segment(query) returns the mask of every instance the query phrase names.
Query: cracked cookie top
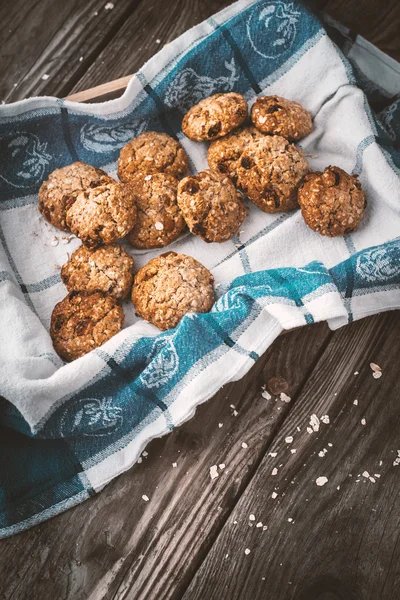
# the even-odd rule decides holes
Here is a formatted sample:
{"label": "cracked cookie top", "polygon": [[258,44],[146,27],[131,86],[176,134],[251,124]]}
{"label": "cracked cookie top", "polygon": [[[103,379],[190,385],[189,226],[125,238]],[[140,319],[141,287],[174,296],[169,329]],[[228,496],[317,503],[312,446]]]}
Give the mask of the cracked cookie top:
{"label": "cracked cookie top", "polygon": [[192,257],[172,252],[168,252],[152,260],[137,272],[132,290],[132,301],[138,315],[152,323],[162,330],[167,330],[176,326],[185,314],[193,312],[209,312],[214,302],[213,277],[209,270]]}
{"label": "cracked cookie top", "polygon": [[209,166],[213,169],[227,175],[233,182],[236,186],[237,180],[237,170],[241,156],[248,144],[263,137],[263,134],[253,126],[242,126],[220,139],[216,140],[211,143],[207,153],[207,158]]}
{"label": "cracked cookie top", "polygon": [[100,346],[121,330],[124,319],[123,308],[118,304],[116,299],[98,292],[91,294],[83,292],[72,292],[54,307],[51,318],[50,334],[56,351],[60,357],[66,361],[72,361]]}
{"label": "cracked cookie top", "polygon": [[208,168],[194,176],[187,177],[180,181],[178,188],[178,203],[190,231],[207,242],[223,242],[233,237],[236,233],[246,217],[246,208],[241,195],[227,176]]}
{"label": "cracked cookie top", "polygon": [[238,185],[248,198],[262,210],[267,213],[284,212],[297,207],[297,187],[304,175],[310,170],[306,158],[301,150],[281,136],[266,136],[251,143],[243,153],[241,157],[238,169]]}
{"label": "cracked cookie top", "polygon": [[80,193],[87,189],[96,187],[111,180],[111,178],[103,171],[83,162],[76,162],[61,168],[57,169],[50,173],[47,180],[43,182],[39,191],[39,209],[47,221],[57,228],[65,231],[69,231],[66,221],[66,213],[69,207],[73,204]]}
{"label": "cracked cookie top", "polygon": [[103,244],[109,244],[125,236],[132,228],[136,221],[136,209],[132,189],[128,185],[110,181],[95,188],[86,190],[80,193],[75,201],[67,212],[66,221],[72,232],[81,239],[83,244],[91,248],[95,248]]}
{"label": "cracked cookie top", "polygon": [[246,100],[241,94],[230,92],[222,94],[216,94],[202,100],[197,104],[192,107],[184,117],[182,123],[182,132],[189,138],[194,141],[207,141],[222,137],[242,124],[248,116],[248,106]]}
{"label": "cracked cookie top", "polygon": [[300,103],[288,100],[279,96],[269,96],[259,97],[253,105],[251,111],[251,119],[256,128],[265,134],[280,135],[291,141],[298,141],[311,133],[312,129],[312,118],[310,114]]}
{"label": "cracked cookie top", "polygon": [[304,219],[309,227],[322,235],[332,237],[346,234],[357,230],[361,222],[367,202],[365,194],[356,175],[350,175],[338,167],[328,166],[323,173],[317,172],[308,174],[298,189],[298,199]]}
{"label": "cracked cookie top", "polygon": [[162,173],[155,173],[151,174],[139,173],[131,182],[131,186],[134,193],[137,209],[137,220],[127,239],[134,247],[146,249],[164,247],[176,240],[187,227],[177,201],[177,193],[178,181],[173,176]]}
{"label": "cracked cookie top", "polygon": [[134,261],[118,243],[101,247],[94,250],[81,246],[74,251],[70,259],[63,266],[61,270],[61,279],[69,291],[84,291],[88,293],[99,291],[119,299],[126,299],[130,292],[133,280]]}
{"label": "cracked cookie top", "polygon": [[118,162],[118,175],[121,181],[128,183],[139,171],[147,173],[155,173],[157,172],[169,174],[179,179],[185,175],[188,169],[188,158],[183,148],[178,142],[168,135],[164,133],[152,132],[145,132],[128,142],[121,150]]}

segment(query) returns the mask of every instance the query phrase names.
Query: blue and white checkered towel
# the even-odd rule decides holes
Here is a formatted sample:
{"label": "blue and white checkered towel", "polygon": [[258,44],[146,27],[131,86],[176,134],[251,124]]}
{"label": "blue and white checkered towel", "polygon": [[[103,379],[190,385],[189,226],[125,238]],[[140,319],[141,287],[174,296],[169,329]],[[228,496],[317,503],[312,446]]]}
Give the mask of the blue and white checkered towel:
{"label": "blue and white checkered towel", "polygon": [[[382,112],[385,129],[371,109],[363,89],[382,102],[388,94],[359,72],[333,43],[319,21],[299,4],[282,0],[240,1],[180,37],[148,62],[133,79],[122,98],[99,105],[83,105],[51,98],[36,98],[1,107],[0,116],[0,452],[0,537],[14,534],[84,500],[132,465],[151,438],[163,435],[192,416],[197,405],[208,399],[224,384],[242,377],[282,330],[322,320],[336,328],[352,320],[400,306],[400,201],[399,102]],[[258,94],[277,94],[299,101],[314,115],[314,130],[301,144],[315,170],[333,164],[359,176],[369,202],[360,231],[341,238],[323,238],[306,227],[299,211],[283,214],[265,214],[252,205],[242,230],[231,242],[209,245],[189,234],[173,244],[173,249],[193,256],[212,270],[216,280],[217,302],[210,314],[188,314],[176,329],[163,333],[134,316],[133,308],[126,305],[127,326],[105,345],[70,364],[63,364],[53,350],[48,326],[53,306],[67,294],[59,276],[59,267],[79,242],[63,243],[62,234],[44,223],[37,209],[37,192],[42,180],[54,169],[80,159],[116,175],[116,162],[121,146],[144,130],[166,131],[180,140],[189,155],[193,171],[206,168],[206,145],[188,141],[180,131],[182,115],[196,101],[211,94],[233,90],[243,93],[251,105]],[[139,268],[158,253],[131,251]]]}

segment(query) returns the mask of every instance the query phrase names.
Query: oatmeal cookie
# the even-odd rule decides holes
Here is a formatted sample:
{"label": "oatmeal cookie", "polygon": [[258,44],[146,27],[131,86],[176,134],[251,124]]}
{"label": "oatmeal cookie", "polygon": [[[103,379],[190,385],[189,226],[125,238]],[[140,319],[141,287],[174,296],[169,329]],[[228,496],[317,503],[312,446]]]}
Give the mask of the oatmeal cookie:
{"label": "oatmeal cookie", "polygon": [[265,96],[258,98],[252,107],[251,112],[251,119],[256,128],[265,134],[280,135],[291,141],[297,141],[310,134],[312,127],[312,118],[310,114],[300,103],[277,96]]}
{"label": "oatmeal cookie", "polygon": [[92,250],[82,245],[72,253],[71,258],[63,266],[61,270],[61,279],[69,291],[84,291],[88,293],[99,291],[119,299],[126,299],[130,292],[133,280],[134,261],[118,243]]}
{"label": "oatmeal cookie", "polygon": [[230,92],[229,93],[217,94],[204,99],[190,109],[183,119],[182,124],[182,132],[189,138],[194,141],[202,141],[213,140],[223,136],[241,125],[246,119],[248,115],[248,106],[246,100],[241,94]]}
{"label": "oatmeal cookie", "polygon": [[227,175],[233,182],[236,186],[237,180],[237,170],[242,153],[250,143],[263,137],[263,134],[253,126],[243,126],[236,129],[223,138],[213,141],[210,145],[207,155],[208,163],[211,168]]}
{"label": "oatmeal cookie", "polygon": [[95,248],[103,244],[109,244],[126,235],[135,224],[137,211],[132,190],[128,185],[111,181],[92,189],[88,189],[80,193],[74,203],[67,211],[66,221],[72,232],[81,239],[84,245],[90,248]]}
{"label": "oatmeal cookie", "polygon": [[288,211],[297,207],[297,194],[296,189],[303,176],[310,170],[307,161],[301,150],[280,136],[264,136],[263,138],[250,144],[242,155],[238,169],[238,185],[251,201],[265,212],[271,213]]}
{"label": "oatmeal cookie", "polygon": [[167,252],[152,260],[136,274],[132,291],[132,301],[138,315],[152,323],[162,330],[174,328],[185,314],[191,312],[208,312],[214,303],[213,276],[207,269],[192,257],[172,252]]}
{"label": "oatmeal cookie", "polygon": [[201,172],[194,176],[187,177],[180,182],[178,188],[178,203],[190,231],[207,242],[223,242],[233,237],[245,219],[247,211],[240,192],[236,190],[233,184],[227,176],[210,169]]}
{"label": "oatmeal cookie", "polygon": [[65,231],[69,231],[66,221],[66,213],[68,209],[75,201],[78,195],[83,191],[87,189],[96,187],[111,180],[111,178],[103,171],[83,162],[76,162],[64,167],[54,170],[42,184],[39,193],[39,210],[48,222],[60,229]]}
{"label": "oatmeal cookie", "polygon": [[144,174],[139,172],[131,182],[131,187],[134,192],[137,209],[137,220],[127,239],[135,248],[157,248],[166,246],[176,240],[185,229],[186,225],[177,201],[177,193],[178,181],[173,176],[162,173]]}
{"label": "oatmeal cookie", "polygon": [[317,172],[307,174],[304,181],[298,188],[298,199],[304,219],[310,228],[322,235],[333,237],[346,234],[357,230],[363,217],[365,207],[367,202],[365,194],[356,175],[350,175],[338,167],[328,166],[323,173]]}
{"label": "oatmeal cookie", "polygon": [[121,149],[118,164],[118,175],[120,180],[128,184],[137,172],[154,173],[158,172],[169,174],[179,179],[185,175],[188,169],[188,159],[184,149],[178,142],[168,135],[164,133],[152,132],[144,132],[129,142]]}
{"label": "oatmeal cookie", "polygon": [[52,314],[50,332],[54,347],[59,356],[66,361],[72,361],[100,346],[121,330],[124,319],[123,308],[118,304],[116,299],[98,292],[91,294],[73,291],[54,307]]}

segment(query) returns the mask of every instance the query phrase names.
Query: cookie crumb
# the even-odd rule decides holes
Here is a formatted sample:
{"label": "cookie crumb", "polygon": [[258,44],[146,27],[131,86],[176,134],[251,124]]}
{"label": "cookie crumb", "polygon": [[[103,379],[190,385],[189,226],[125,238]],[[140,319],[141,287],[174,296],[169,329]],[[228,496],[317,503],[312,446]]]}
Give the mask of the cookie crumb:
{"label": "cookie crumb", "polygon": [[214,466],[211,466],[209,471],[211,480],[213,480],[219,477],[218,469],[217,465],[212,465]]}
{"label": "cookie crumb", "polygon": [[328,478],[324,476],[320,476],[322,477],[318,477],[315,482],[317,486],[323,486],[328,482]]}

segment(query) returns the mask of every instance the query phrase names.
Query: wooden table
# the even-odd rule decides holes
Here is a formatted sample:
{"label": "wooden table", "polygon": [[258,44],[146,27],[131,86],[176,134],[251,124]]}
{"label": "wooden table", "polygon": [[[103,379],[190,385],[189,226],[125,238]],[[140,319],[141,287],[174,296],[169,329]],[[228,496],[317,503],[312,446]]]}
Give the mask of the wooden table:
{"label": "wooden table", "polygon": [[[241,381],[224,387],[213,399],[199,408],[194,418],[165,438],[151,442],[143,462],[112,482],[101,494],[46,523],[0,543],[0,599],[5,600],[136,600],[141,599],[228,600],[394,600],[400,596],[399,523],[400,468],[392,466],[400,445],[399,371],[400,339],[400,314],[396,312],[365,319],[333,333],[325,324],[312,325],[279,338]],[[112,10],[99,0],[12,0],[0,4],[1,62],[0,98],[7,102],[37,94],[66,95],[133,72],[167,42],[229,3],[225,0],[203,1],[115,0]],[[315,3],[400,60],[399,2],[363,0],[350,6],[343,0],[334,0]],[[311,414],[329,416],[316,433],[306,433]],[[291,402],[263,398],[261,392],[264,384],[273,392],[285,391]],[[210,480],[210,465],[226,464],[218,479]],[[382,378],[373,379],[370,361],[382,366]],[[330,484],[319,488],[314,481],[327,476]]]}

